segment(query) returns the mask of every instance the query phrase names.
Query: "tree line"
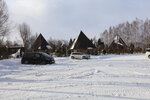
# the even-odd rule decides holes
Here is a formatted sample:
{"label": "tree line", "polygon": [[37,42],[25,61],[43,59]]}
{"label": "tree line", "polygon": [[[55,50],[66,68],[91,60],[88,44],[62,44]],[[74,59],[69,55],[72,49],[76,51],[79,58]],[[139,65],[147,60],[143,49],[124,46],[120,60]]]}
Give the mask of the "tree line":
{"label": "tree line", "polygon": [[[117,35],[119,35],[125,42],[129,48],[130,49],[134,49],[134,51],[139,51],[141,52],[145,50],[145,48],[149,47],[150,45],[150,21],[149,19],[143,20],[136,18],[134,21],[130,22],[121,23],[121,24],[115,26],[111,26],[111,27],[100,34],[100,37],[95,37],[90,40],[95,44],[95,45],[97,49],[96,49],[95,53],[97,54],[103,50],[105,49],[107,52],[107,49],[113,40],[113,38]],[[16,45],[14,46],[21,45],[14,41],[6,40],[7,36],[11,34],[11,24],[9,20],[9,15],[7,5],[5,1],[4,0],[0,0],[0,55],[5,53],[2,53],[4,50],[3,46],[7,46]],[[21,38],[23,42],[22,46],[23,45],[26,48],[28,48],[28,44],[30,43],[34,43],[39,34],[37,33],[33,33],[32,30],[28,24],[24,22],[15,27],[19,32]],[[57,40],[50,38],[46,41],[52,46],[52,52],[55,52],[59,54],[66,55],[70,53],[71,52],[69,49],[75,39],[73,38],[69,40]]]}
{"label": "tree line", "polygon": [[3,43],[4,39],[9,33],[10,29],[9,22],[9,15],[7,7],[7,4],[4,2],[6,1],[0,0],[0,45]]}
{"label": "tree line", "polygon": [[119,35],[125,42],[128,47],[133,47],[141,49],[141,51],[142,51],[146,50],[144,49],[150,46],[150,21],[149,19],[143,20],[139,20],[141,19],[135,18],[137,19],[131,22],[128,22],[128,21],[124,23],[122,23],[116,26],[111,27],[103,32],[102,34],[101,32],[101,38],[103,42],[104,40],[105,45],[108,45],[109,46],[113,40],[113,38],[117,35]]}

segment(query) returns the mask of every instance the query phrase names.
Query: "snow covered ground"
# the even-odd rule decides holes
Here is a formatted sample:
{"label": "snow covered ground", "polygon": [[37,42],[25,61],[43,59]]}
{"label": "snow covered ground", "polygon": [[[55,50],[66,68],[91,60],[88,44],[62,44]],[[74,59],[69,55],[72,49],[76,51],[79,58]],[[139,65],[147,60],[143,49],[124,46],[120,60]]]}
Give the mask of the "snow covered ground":
{"label": "snow covered ground", "polygon": [[92,59],[88,60],[72,60],[68,57],[60,58],[55,58],[57,64],[49,65],[23,65],[20,63],[20,59],[14,59],[4,60],[0,61],[0,100],[150,100],[150,60],[146,58],[144,54],[138,54],[136,55],[110,55],[96,56],[92,56]]}

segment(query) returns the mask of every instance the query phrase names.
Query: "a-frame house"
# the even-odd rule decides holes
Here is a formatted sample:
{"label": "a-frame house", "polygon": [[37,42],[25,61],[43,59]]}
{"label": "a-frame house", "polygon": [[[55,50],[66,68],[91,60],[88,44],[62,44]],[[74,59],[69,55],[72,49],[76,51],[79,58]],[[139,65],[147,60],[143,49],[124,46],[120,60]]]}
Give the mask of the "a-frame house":
{"label": "a-frame house", "polygon": [[109,53],[123,53],[127,52],[127,46],[125,42],[123,40],[119,35],[116,35],[109,47]]}
{"label": "a-frame house", "polygon": [[70,49],[73,50],[81,50],[94,49],[95,47],[95,45],[91,42],[93,41],[90,41],[88,37],[81,31],[79,35],[75,40],[72,45]]}
{"label": "a-frame house", "polygon": [[52,49],[51,47],[42,35],[43,34],[40,34],[35,41],[32,46],[32,50],[35,51],[37,51],[42,50],[40,51]]}

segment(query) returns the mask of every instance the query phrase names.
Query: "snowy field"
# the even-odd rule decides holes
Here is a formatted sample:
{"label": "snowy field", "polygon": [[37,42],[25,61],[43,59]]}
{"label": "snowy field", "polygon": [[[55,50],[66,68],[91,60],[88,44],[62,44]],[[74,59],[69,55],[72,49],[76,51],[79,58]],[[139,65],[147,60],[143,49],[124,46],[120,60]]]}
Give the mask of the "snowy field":
{"label": "snowy field", "polygon": [[0,61],[0,100],[150,100],[150,60],[146,58],[144,54],[138,54],[136,55],[112,55],[96,56],[92,56],[92,59],[88,60],[72,60],[68,57],[64,58],[55,58],[57,64],[49,65],[23,65],[20,63],[20,59],[16,59],[4,60]]}

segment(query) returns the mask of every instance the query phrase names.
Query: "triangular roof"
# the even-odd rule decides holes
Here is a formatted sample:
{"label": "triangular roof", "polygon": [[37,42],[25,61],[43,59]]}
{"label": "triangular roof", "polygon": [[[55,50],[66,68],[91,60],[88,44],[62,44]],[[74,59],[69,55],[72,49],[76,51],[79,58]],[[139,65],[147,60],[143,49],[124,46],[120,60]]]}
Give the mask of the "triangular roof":
{"label": "triangular roof", "polygon": [[43,34],[40,34],[33,44],[32,47],[33,50],[43,50],[50,49],[50,47],[48,43],[42,35]]}
{"label": "triangular roof", "polygon": [[112,44],[113,42],[119,45],[126,46],[128,46],[126,44],[119,35],[116,35],[116,36],[113,41]]}
{"label": "triangular roof", "polygon": [[123,47],[127,47],[126,43],[125,43],[119,35],[116,35],[112,42],[110,46],[111,47],[115,45],[122,46]]}
{"label": "triangular roof", "polygon": [[95,46],[83,32],[81,31],[78,37],[79,38],[76,38],[72,45],[70,49],[82,49],[95,48]]}

